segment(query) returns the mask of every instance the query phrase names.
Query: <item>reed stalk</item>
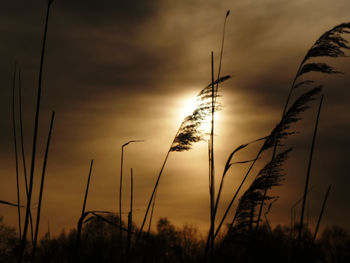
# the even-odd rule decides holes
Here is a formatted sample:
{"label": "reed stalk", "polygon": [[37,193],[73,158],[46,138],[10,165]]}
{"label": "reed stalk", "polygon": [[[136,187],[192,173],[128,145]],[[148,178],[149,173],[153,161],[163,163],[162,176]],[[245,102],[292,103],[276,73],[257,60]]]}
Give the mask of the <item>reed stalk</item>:
{"label": "reed stalk", "polygon": [[302,234],[304,216],[305,206],[307,197],[308,187],[311,171],[312,162],[314,147],[316,139],[316,136],[318,128],[319,119],[323,100],[323,96],[322,94],[318,109],[315,125],[310,152],[306,177],[306,179],[304,193],[302,204],[300,222],[297,246],[300,247],[300,245]]}
{"label": "reed stalk", "polygon": [[160,179],[166,163],[168,159],[171,149],[172,148],[170,148],[167,153],[162,165],[159,173],[154,187],[149,201],[146,210],[145,215],[142,222],[140,229],[138,232],[137,237],[136,235],[135,245],[134,249],[135,249],[141,236],[147,217],[148,213],[154,197],[155,197],[155,193],[157,189]]}
{"label": "reed stalk", "polygon": [[[119,196],[119,225],[122,226],[122,191],[123,173],[123,166],[124,152],[124,148],[128,143],[124,144],[123,144],[121,148],[121,161],[120,178]],[[123,249],[122,231],[120,229],[119,233],[120,245],[121,248],[120,251],[124,250]],[[121,257],[122,257],[122,253],[121,252]],[[122,262],[122,259],[121,260]]]}
{"label": "reed stalk", "polygon": [[22,207],[24,206],[17,204],[19,203],[12,203],[7,201],[1,200],[0,199],[0,204],[1,204],[17,207]]}
{"label": "reed stalk", "polygon": [[79,260],[79,253],[81,237],[81,233],[83,221],[84,219],[87,215],[85,211],[85,210],[87,199],[89,188],[93,165],[94,160],[91,160],[89,172],[85,194],[83,204],[81,216],[78,222],[77,232],[76,243],[76,255],[78,262]]}
{"label": "reed stalk", "polygon": [[19,257],[19,262],[22,262],[25,249],[27,232],[28,228],[30,208],[33,186],[35,166],[36,155],[37,139],[39,122],[40,108],[41,96],[42,84],[42,80],[44,61],[46,42],[48,27],[49,18],[51,3],[52,5],[53,0],[49,0],[48,2],[46,15],[44,32],[43,39],[41,55],[40,64],[39,75],[38,86],[37,99],[35,119],[34,124],[33,143],[30,174],[29,181],[28,196],[27,201],[27,205],[24,224],[23,230],[23,234],[21,242],[21,246]]}
{"label": "reed stalk", "polygon": [[153,219],[154,211],[156,201],[157,193],[157,189],[156,191],[153,199],[151,212],[150,217],[148,229],[147,234],[149,237],[150,232]]}
{"label": "reed stalk", "polygon": [[131,167],[130,182],[130,210],[128,214],[128,225],[127,244],[127,262],[130,262],[131,260],[131,241],[132,223],[133,204],[133,170]]}
{"label": "reed stalk", "polygon": [[32,262],[36,261],[35,260],[36,247],[39,229],[40,223],[41,208],[43,191],[44,189],[44,183],[45,179],[47,162],[48,158],[48,154],[50,146],[52,132],[55,115],[55,114],[54,110],[52,113],[49,131],[46,148],[45,152],[43,165],[42,172],[40,188],[38,206],[36,221],[36,224],[34,238],[32,253]]}
{"label": "reed stalk", "polygon": [[[26,163],[25,157],[24,140],[23,124],[22,111],[22,89],[21,72],[21,68],[19,68],[18,76],[19,94],[19,112],[20,130],[20,134],[21,148],[22,158],[24,177],[25,185],[26,197],[28,200],[28,183]],[[31,239],[33,245],[34,240],[33,221],[31,211],[30,209],[29,214],[29,224],[31,232]]]}
{"label": "reed stalk", "polygon": [[[123,172],[124,154],[124,148],[131,143],[140,142],[144,142],[144,140],[130,140],[122,145],[121,148],[121,163],[120,178],[119,197],[119,223],[121,227],[122,225],[122,192],[123,176]],[[121,251],[123,251],[123,242],[122,231],[121,228],[119,232],[120,240]],[[122,253],[121,256],[122,257]],[[121,259],[122,262],[122,258]]]}
{"label": "reed stalk", "polygon": [[[259,152],[253,161],[249,168],[240,184],[235,193],[228,206],[225,211],[223,216],[217,228],[213,237],[213,241],[214,241],[222,226],[231,208],[231,207],[235,200],[243,185],[251,171],[254,166],[256,162],[259,158],[262,151],[259,151]],[[232,227],[231,224],[230,227]]]}
{"label": "reed stalk", "polygon": [[317,224],[315,230],[313,237],[313,243],[316,239],[319,228],[322,218],[328,198],[331,188],[332,185],[329,185],[329,186],[326,193],[322,206],[320,214],[318,218]]}
{"label": "reed stalk", "polygon": [[[214,215],[214,210],[215,188],[215,180],[214,147],[214,114],[215,110],[214,105],[215,96],[214,75],[214,54],[215,53],[211,52],[211,81],[212,85],[211,110],[211,126],[209,154],[210,168],[209,172],[210,178],[210,186],[209,184],[210,190],[210,227],[208,239],[208,244],[212,244],[211,240],[213,240],[215,222]],[[211,252],[212,250],[212,246],[206,248],[206,250],[210,249]]]}
{"label": "reed stalk", "polygon": [[[290,232],[291,241],[294,237],[295,227],[295,223],[296,219],[295,221],[296,216],[295,213],[295,209],[300,202],[302,202],[303,198],[303,196],[301,196],[301,198],[295,203],[291,206],[291,234]],[[311,186],[311,188],[310,186],[307,193],[309,194],[312,191],[315,186]]]}
{"label": "reed stalk", "polygon": [[19,176],[18,157],[17,146],[17,137],[16,126],[15,105],[15,99],[16,79],[17,67],[17,63],[16,61],[14,68],[13,82],[12,93],[12,120],[13,128],[14,148],[15,156],[16,176],[17,201],[18,207],[17,205],[18,221],[18,227],[19,239],[20,241],[22,236],[21,227],[22,229],[21,222],[20,199],[20,195]]}

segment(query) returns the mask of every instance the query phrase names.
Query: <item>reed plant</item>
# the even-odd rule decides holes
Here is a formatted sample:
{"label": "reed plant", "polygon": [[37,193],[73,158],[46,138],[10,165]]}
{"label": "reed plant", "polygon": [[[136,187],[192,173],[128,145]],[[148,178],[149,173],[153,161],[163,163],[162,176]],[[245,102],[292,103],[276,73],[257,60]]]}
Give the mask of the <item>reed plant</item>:
{"label": "reed plant", "polygon": [[[169,156],[171,152],[181,152],[190,150],[192,148],[193,144],[203,140],[205,135],[201,129],[202,123],[211,115],[212,109],[212,100],[211,102],[212,94],[212,84],[209,84],[198,93],[197,98],[197,103],[198,105],[194,111],[184,119],[179,128],[172,142],[163,162],[159,173],[158,174],[150,199],[149,199],[145,214],[138,234],[135,242],[135,246],[136,246],[142,233],[142,231],[146,222],[149,211],[153,202],[158,185]],[[213,82],[214,85],[225,81],[231,78],[231,76],[227,75],[222,77],[221,77]],[[214,107],[216,111],[218,108],[218,103],[215,103]]]}
{"label": "reed plant", "polygon": [[24,225],[23,230],[23,235],[21,241],[19,257],[19,262],[22,262],[26,244],[26,240],[29,220],[30,209],[33,187],[36,156],[37,141],[39,121],[41,101],[42,83],[44,60],[46,44],[47,35],[50,10],[53,0],[48,0],[47,5],[46,17],[45,22],[43,38],[41,54],[38,85],[37,96],[36,111],[35,116],[33,138],[33,142],[31,162],[28,190],[27,206],[26,209]]}
{"label": "reed plant", "polygon": [[[331,57],[336,58],[345,56],[343,49],[350,49],[348,45],[348,41],[342,36],[345,34],[350,33],[350,23],[342,23],[325,32],[325,33],[320,36],[307,52],[305,56],[299,65],[297,72],[292,82],[282,114],[282,120],[286,111],[291,99],[293,92],[298,88],[309,85],[314,83],[314,80],[301,80],[307,73],[316,72],[327,74],[338,74],[342,72],[336,70],[331,66],[326,63],[314,62],[308,62],[312,59],[322,57]],[[264,204],[264,199],[261,204],[256,227],[257,229],[259,224],[262,211]],[[272,155],[272,160],[275,156],[277,151],[277,143],[274,147]]]}
{"label": "reed plant", "polygon": [[[285,130],[289,129],[291,124],[299,120],[297,116],[308,108],[307,104],[314,99],[314,95],[320,93],[322,86],[320,85],[302,94],[288,110],[288,107],[292,97],[293,91],[303,86],[309,86],[315,82],[312,80],[301,80],[305,75],[312,72],[316,72],[328,74],[337,74],[342,73],[325,63],[321,63],[309,62],[310,59],[318,57],[341,57],[346,55],[342,49],[349,49],[348,42],[342,35],[346,33],[349,33],[350,23],[343,23],[324,33],[314,44],[308,51],[300,64],[289,91],[280,123],[274,128],[270,135],[266,137],[264,144],[258,153],[228,206],[220,223],[214,235],[214,239],[221,228],[221,227],[228,213],[242,186],[261,154],[268,149],[273,148],[272,161],[275,157],[277,152],[277,147],[281,144],[281,140],[286,138],[295,132],[288,132]],[[262,207],[264,206],[265,197],[262,198],[256,224],[256,228],[258,227],[262,211]],[[267,188],[263,195],[266,196]]]}
{"label": "reed plant", "polygon": [[259,157],[266,151],[274,147],[275,144],[280,145],[286,138],[295,132],[290,131],[291,125],[300,120],[300,114],[309,108],[308,104],[321,92],[322,86],[317,86],[309,91],[302,94],[290,107],[279,124],[275,126],[270,135],[265,138],[262,146],[253,160],[248,170],[242,180],[234,195],[226,209],[222,218],[215,232],[213,242],[215,238],[218,234],[230,210],[232,205],[237,197],[243,185]]}

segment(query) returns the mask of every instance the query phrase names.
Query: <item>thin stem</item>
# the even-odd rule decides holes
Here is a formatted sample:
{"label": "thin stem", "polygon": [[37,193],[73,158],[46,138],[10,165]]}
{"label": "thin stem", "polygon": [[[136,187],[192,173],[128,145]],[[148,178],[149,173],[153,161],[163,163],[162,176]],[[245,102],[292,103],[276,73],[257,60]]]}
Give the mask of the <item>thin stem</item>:
{"label": "thin stem", "polygon": [[[291,208],[291,213],[292,217],[291,217],[293,229],[292,228],[292,233],[291,235],[292,239],[294,238],[295,232],[295,230],[296,226],[295,228],[296,216],[295,209],[298,204],[303,200],[303,195]],[[311,186],[308,190],[307,194],[308,193],[312,192],[311,191],[314,187],[315,186]]]}
{"label": "thin stem", "polygon": [[[226,22],[228,17],[230,13],[230,10],[228,10],[225,17],[224,21],[223,32],[222,36],[221,47],[219,63],[218,73],[217,80],[221,79],[220,78],[222,62],[222,59],[224,47],[225,34]],[[215,101],[216,99],[218,90],[219,80],[216,85],[215,94]]]}
{"label": "thin stem", "polygon": [[[121,163],[120,178],[119,197],[119,223],[121,227],[122,225],[122,191],[123,175],[123,171],[124,153],[124,147],[125,147],[131,143],[138,142],[144,142],[144,140],[130,140],[122,145],[121,148]],[[122,232],[121,228],[119,233],[120,237],[120,241],[121,251],[123,251],[123,243]],[[120,259],[122,262],[122,255],[121,253],[121,259]]]}
{"label": "thin stem", "polygon": [[30,210],[32,193],[34,176],[35,164],[36,155],[37,139],[39,119],[40,109],[41,96],[43,68],[47,34],[48,29],[48,25],[50,10],[51,5],[53,1],[52,0],[48,1],[48,2],[43,39],[41,56],[39,74],[38,86],[37,101],[35,119],[34,125],[33,142],[32,154],[30,174],[29,183],[29,188],[27,202],[27,206],[23,231],[23,235],[21,243],[21,247],[19,259],[19,262],[22,262],[23,257],[26,243],[26,238],[27,234]]}
{"label": "thin stem", "polygon": [[[25,155],[24,144],[23,121],[22,114],[22,85],[21,72],[21,68],[19,68],[18,71],[18,95],[19,103],[18,101],[19,107],[19,119],[20,131],[21,145],[22,155],[23,169],[24,179],[26,194],[27,200],[28,198],[28,187],[27,168]],[[29,216],[30,236],[33,244],[34,240],[33,219],[31,209],[29,212]]]}
{"label": "thin stem", "polygon": [[[263,198],[260,205],[259,212],[257,219],[255,231],[257,231],[257,230],[259,226],[260,220],[262,213],[263,208],[267,193],[267,188],[265,188]],[[275,158],[276,153],[277,149],[277,142],[274,146],[272,157],[270,163],[272,164]],[[269,171],[269,176],[271,175],[272,169],[272,165],[271,168]],[[283,116],[284,116],[285,113],[283,113]],[[282,116],[282,120],[281,120],[282,122],[283,118]]]}
{"label": "thin stem", "polygon": [[228,241],[227,240],[229,237],[232,231],[233,227],[234,224],[237,217],[237,214],[235,214],[233,219],[230,225],[229,224],[229,228],[226,234],[224,241]]}
{"label": "thin stem", "polygon": [[155,203],[156,203],[157,190],[156,190],[152,205],[152,207],[150,217],[149,224],[148,228],[147,235],[149,235],[151,228],[153,218],[154,212]]}
{"label": "thin stem", "polygon": [[314,234],[313,239],[313,243],[316,239],[318,231],[322,218],[325,208],[326,204],[329,194],[332,185],[329,185],[329,186],[326,193],[322,206],[320,214],[318,220],[316,228]]}
{"label": "thin stem", "polygon": [[15,63],[13,79],[12,96],[12,118],[13,126],[14,146],[15,157],[16,173],[16,177],[17,197],[17,201],[18,207],[17,205],[18,219],[19,239],[20,241],[22,236],[21,227],[21,221],[20,202],[20,197],[19,178],[18,160],[17,143],[16,123],[15,108],[15,97],[16,79],[17,63]]}
{"label": "thin stem", "polygon": [[[121,148],[121,162],[120,179],[119,196],[119,225],[122,226],[122,191],[123,167],[123,163],[124,147],[128,144],[123,144]],[[120,243],[121,249],[120,251],[124,250],[122,249],[123,245],[122,240],[122,231],[120,228],[119,233]]]}
{"label": "thin stem", "polygon": [[161,176],[170,153],[170,149],[172,148],[169,148],[163,163],[161,169],[159,173],[154,187],[149,201],[147,207],[144,218],[142,222],[141,226],[136,238],[135,245],[134,249],[135,249],[142,233],[147,217],[150,207],[159,183],[160,179]]}
{"label": "thin stem", "polygon": [[300,247],[300,243],[302,234],[303,225],[304,213],[307,196],[309,180],[311,171],[312,160],[314,147],[315,143],[318,126],[319,120],[323,99],[323,95],[322,94],[321,99],[319,105],[314,131],[313,135],[312,142],[311,146],[309,159],[307,172],[305,186],[303,200],[302,205],[300,222],[298,238],[298,247]]}
{"label": "thin stem", "polygon": [[212,95],[212,103],[211,108],[212,110],[211,115],[211,120],[210,149],[210,183],[211,181],[210,188],[210,215],[211,221],[209,235],[207,244],[208,243],[213,239],[215,223],[214,214],[214,207],[215,185],[215,177],[214,156],[214,124],[215,102],[215,97],[214,76],[214,54],[215,53],[211,52],[211,63]]}
{"label": "thin stem", "polygon": [[131,258],[131,240],[132,222],[133,204],[133,170],[131,167],[131,171],[130,180],[131,178],[130,185],[130,210],[128,216],[128,226],[127,243],[127,262],[130,262]]}
{"label": "thin stem", "polygon": [[91,160],[89,172],[87,183],[84,199],[82,210],[81,216],[82,215],[85,213],[85,209],[87,201],[88,192],[89,190],[90,180],[92,172],[93,164],[94,160]]}
{"label": "thin stem", "polygon": [[93,165],[94,160],[91,160],[89,172],[86,189],[84,199],[81,216],[78,222],[77,232],[76,245],[76,260],[78,261],[80,260],[78,256],[79,254],[80,244],[81,236],[81,232],[84,218],[86,217],[88,213],[85,212],[85,210],[87,199],[90,181]]}
{"label": "thin stem", "polygon": [[28,197],[28,192],[27,173],[25,157],[24,142],[23,127],[22,108],[22,94],[21,75],[21,69],[19,68],[18,78],[19,86],[19,112],[20,130],[21,147],[22,155],[22,159],[24,171],[25,188],[27,197]]}
{"label": "thin stem", "polygon": [[[20,132],[21,148],[22,156],[23,168],[25,185],[26,197],[28,200],[28,184],[26,162],[25,158],[24,139],[23,125],[22,110],[22,88],[21,73],[21,69],[19,68],[18,76],[19,94],[19,114],[20,128]],[[33,221],[31,211],[30,209],[29,214],[29,222],[31,233],[31,239],[32,243],[34,242],[33,229]]]}
{"label": "thin stem", "polygon": [[133,209],[133,170],[131,167],[130,184],[131,184],[130,187],[131,187],[130,192],[130,211],[132,215]]}
{"label": "thin stem", "polygon": [[39,198],[37,214],[36,221],[35,233],[34,238],[32,254],[32,262],[34,262],[35,258],[36,247],[38,234],[39,230],[40,220],[41,211],[42,197],[43,193],[45,176],[49,150],[51,139],[52,132],[55,114],[54,110],[52,113],[48,138],[45,152],[43,165],[41,181]]}
{"label": "thin stem", "polygon": [[259,157],[262,152],[263,151],[259,151],[259,152],[249,168],[241,183],[235,193],[235,194],[229,204],[218,226],[216,231],[215,232],[213,239],[214,240],[219,232],[224,222],[231,207],[236,198],[244,183],[250,173],[256,162],[259,158]]}
{"label": "thin stem", "polygon": [[[219,86],[219,80],[216,84],[216,86],[214,90],[214,66],[213,51],[211,54],[211,58],[212,92],[212,114],[211,133],[209,149],[209,178],[211,213],[211,221],[210,228],[207,241],[206,250],[206,254],[209,247],[208,247],[210,242],[212,249],[213,243],[215,223],[216,211],[218,203],[214,204],[215,200],[215,178],[214,155],[214,116],[216,100]],[[220,55],[218,72],[217,79],[218,81],[220,78],[223,52],[225,36],[225,31],[227,18],[231,12],[228,10],[225,17],[224,22],[222,38]],[[223,184],[223,179],[220,184],[220,187],[217,200],[218,201],[220,196]]]}

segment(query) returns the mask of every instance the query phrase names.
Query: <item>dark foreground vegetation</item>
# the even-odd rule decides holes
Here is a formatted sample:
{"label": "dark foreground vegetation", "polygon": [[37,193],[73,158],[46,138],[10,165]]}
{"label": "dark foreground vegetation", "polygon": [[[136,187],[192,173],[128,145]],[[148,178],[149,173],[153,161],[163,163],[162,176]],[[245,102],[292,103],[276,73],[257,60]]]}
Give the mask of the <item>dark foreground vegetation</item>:
{"label": "dark foreground vegetation", "polygon": [[[129,259],[127,253],[120,253],[126,249],[126,235],[123,235],[123,249],[121,246],[118,229],[99,219],[95,218],[87,222],[82,232],[81,245],[79,251],[80,257],[76,261],[76,229],[72,230],[67,233],[63,231],[59,236],[51,237],[48,231],[38,244],[36,262],[163,262],[205,262],[204,258],[205,240],[194,226],[186,225],[181,228],[175,227],[164,217],[157,222],[157,229],[155,233],[145,234],[136,251],[132,251]],[[313,236],[309,228],[304,228],[301,246],[298,250],[295,240],[291,238],[290,227],[278,225],[272,229],[266,223],[255,232],[232,231],[228,238],[221,236],[215,247],[211,262],[331,262],[350,262],[350,234],[341,227],[335,226],[325,228],[317,240],[313,243]],[[0,262],[14,262],[18,251],[18,235],[14,229],[7,226],[1,222],[0,227]],[[108,220],[118,223],[120,217],[108,216]],[[31,248],[29,244],[24,258],[29,260]]]}

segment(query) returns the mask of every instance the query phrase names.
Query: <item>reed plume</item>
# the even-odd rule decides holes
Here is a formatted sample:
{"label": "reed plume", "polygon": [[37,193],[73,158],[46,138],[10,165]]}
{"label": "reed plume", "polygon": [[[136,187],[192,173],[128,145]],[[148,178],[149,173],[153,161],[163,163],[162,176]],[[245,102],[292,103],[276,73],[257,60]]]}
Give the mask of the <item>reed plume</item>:
{"label": "reed plume", "polygon": [[281,145],[283,140],[284,140],[290,135],[295,133],[290,131],[291,125],[299,120],[300,120],[300,114],[309,108],[309,103],[314,100],[317,95],[321,92],[323,86],[318,86],[306,92],[299,97],[292,105],[288,110],[282,119],[275,127],[269,135],[265,137],[264,143],[253,160],[250,166],[243,179],[226,209],[222,218],[215,232],[214,237],[212,243],[219,232],[236,198],[252,169],[262,153],[270,149],[276,145]]}
{"label": "reed plume", "polygon": [[[201,124],[210,116],[212,107],[211,106],[211,99],[208,95],[211,85],[210,83],[198,93],[196,100],[198,105],[194,111],[184,119],[179,128],[174,138],[166,155],[157,178],[149,201],[146,210],[142,223],[135,242],[135,248],[141,235],[143,229],[157,189],[159,184],[160,179],[166,164],[169,156],[171,152],[181,152],[190,150],[193,146],[193,144],[202,140],[203,140],[206,134],[201,130]],[[231,78],[231,76],[227,75],[218,79],[213,83],[220,83],[225,81]],[[219,110],[218,104],[219,103],[215,103],[215,110]]]}
{"label": "reed plume", "polygon": [[[300,80],[298,79],[308,73],[317,72],[327,74],[342,74],[342,72],[336,70],[331,66],[325,63],[308,62],[310,59],[320,57],[331,57],[336,58],[345,56],[343,49],[350,49],[348,45],[348,41],[343,37],[343,34],[350,33],[349,28],[350,30],[350,23],[343,23],[334,27],[323,34],[318,39],[307,52],[304,58],[301,62],[292,83],[285,105],[282,115],[282,120],[290,101],[293,91],[298,88],[303,86],[307,86],[315,82],[312,80]],[[259,224],[262,212],[264,201],[261,204],[256,227],[257,229]],[[277,151],[277,143],[274,147],[272,155],[272,160],[275,156]]]}
{"label": "reed plume", "polygon": [[[237,228],[240,229],[244,229],[248,226],[250,230],[252,230],[252,226],[255,221],[254,220],[256,208],[259,204],[264,198],[264,190],[273,188],[271,187],[279,186],[283,180],[284,175],[282,166],[284,162],[288,157],[288,155],[291,151],[291,148],[289,148],[276,156],[276,157],[262,168],[255,178],[250,186],[242,196],[239,202],[235,217],[238,223]],[[269,196],[265,196],[265,200],[275,199],[276,197]]]}

